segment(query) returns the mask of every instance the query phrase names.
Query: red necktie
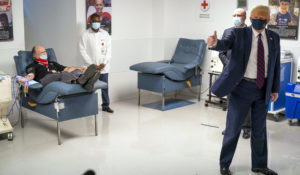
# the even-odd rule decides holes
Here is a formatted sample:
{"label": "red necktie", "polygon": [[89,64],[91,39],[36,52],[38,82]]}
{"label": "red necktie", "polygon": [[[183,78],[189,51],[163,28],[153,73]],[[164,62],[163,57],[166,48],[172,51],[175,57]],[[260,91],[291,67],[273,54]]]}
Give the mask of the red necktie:
{"label": "red necktie", "polygon": [[264,53],[264,49],[263,44],[261,38],[261,34],[258,35],[258,36],[257,59],[257,76],[256,85],[260,88],[262,88],[264,84],[265,78],[265,68]]}

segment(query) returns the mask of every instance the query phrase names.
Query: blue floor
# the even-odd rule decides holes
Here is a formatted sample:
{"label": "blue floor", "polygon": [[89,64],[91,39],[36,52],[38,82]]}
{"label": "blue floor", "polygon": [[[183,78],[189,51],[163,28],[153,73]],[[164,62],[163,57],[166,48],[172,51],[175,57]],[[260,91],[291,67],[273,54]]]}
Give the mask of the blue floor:
{"label": "blue floor", "polygon": [[[196,102],[191,102],[186,100],[178,99],[166,99],[165,102],[165,109],[164,109],[165,111],[178,108],[181,107],[182,107],[193,104]],[[142,105],[142,106],[154,109],[161,110],[162,110],[162,102],[161,100],[156,102],[145,104]]]}

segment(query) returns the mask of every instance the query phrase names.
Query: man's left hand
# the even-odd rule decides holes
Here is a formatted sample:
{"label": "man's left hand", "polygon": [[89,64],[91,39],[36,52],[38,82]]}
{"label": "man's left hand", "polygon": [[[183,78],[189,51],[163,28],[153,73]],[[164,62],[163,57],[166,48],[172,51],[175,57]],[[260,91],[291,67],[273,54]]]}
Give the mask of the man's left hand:
{"label": "man's left hand", "polygon": [[271,96],[271,102],[275,102],[276,101],[278,97],[278,93],[272,93]]}

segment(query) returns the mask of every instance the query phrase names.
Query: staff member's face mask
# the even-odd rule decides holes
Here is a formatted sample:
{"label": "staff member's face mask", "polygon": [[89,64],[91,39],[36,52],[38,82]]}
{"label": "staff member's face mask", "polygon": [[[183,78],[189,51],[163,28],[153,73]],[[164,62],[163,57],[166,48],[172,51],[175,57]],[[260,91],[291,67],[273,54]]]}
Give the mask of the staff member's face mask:
{"label": "staff member's face mask", "polygon": [[92,27],[94,30],[98,30],[100,28],[101,24],[100,22],[94,22],[92,23]]}
{"label": "staff member's face mask", "polygon": [[240,27],[238,26],[242,25],[243,22],[241,18],[239,17],[233,17],[233,22],[235,27]]}

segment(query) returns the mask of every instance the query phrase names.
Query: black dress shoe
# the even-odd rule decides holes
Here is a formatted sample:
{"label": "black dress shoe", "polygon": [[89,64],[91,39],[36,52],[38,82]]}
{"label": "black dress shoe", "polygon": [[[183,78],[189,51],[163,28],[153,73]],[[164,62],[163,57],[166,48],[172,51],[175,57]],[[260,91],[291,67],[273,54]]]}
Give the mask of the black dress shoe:
{"label": "black dress shoe", "polygon": [[110,113],[111,113],[115,112],[109,107],[103,107],[102,110],[103,111]]}
{"label": "black dress shoe", "polygon": [[246,129],[244,129],[243,132],[243,138],[246,139],[250,138],[250,130]]}
{"label": "black dress shoe", "polygon": [[221,175],[232,175],[229,169],[230,168],[224,168],[226,167],[220,169],[220,171]]}
{"label": "black dress shoe", "polygon": [[89,92],[92,92],[93,91],[95,82],[99,79],[100,75],[100,72],[95,72],[97,73],[94,73],[93,77],[91,77],[88,81],[83,87],[85,89]]}
{"label": "black dress shoe", "polygon": [[96,66],[95,64],[91,64],[86,70],[77,80],[78,84],[84,85],[92,76],[93,78],[93,76],[96,71]]}
{"label": "black dress shoe", "polygon": [[252,172],[265,174],[266,175],[279,175],[277,173],[272,170],[268,168],[252,168]]}

